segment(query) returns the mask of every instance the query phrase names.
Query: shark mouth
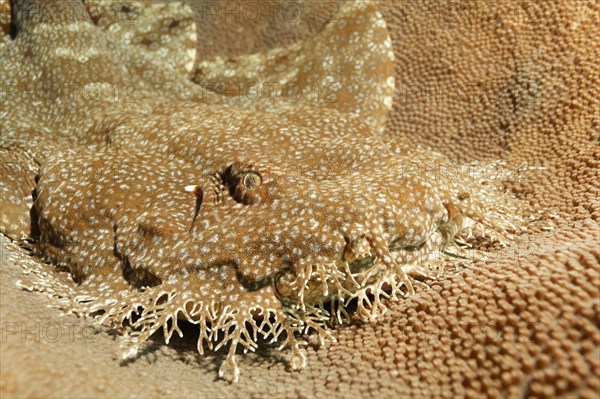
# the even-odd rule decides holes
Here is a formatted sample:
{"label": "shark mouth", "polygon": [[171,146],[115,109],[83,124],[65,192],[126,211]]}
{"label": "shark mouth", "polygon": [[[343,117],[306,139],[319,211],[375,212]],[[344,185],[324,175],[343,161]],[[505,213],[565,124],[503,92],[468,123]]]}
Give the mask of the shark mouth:
{"label": "shark mouth", "polygon": [[[387,241],[381,235],[361,234],[352,238],[346,238],[346,244],[341,259],[326,263],[304,263],[300,262],[278,274],[274,279],[275,291],[284,305],[298,313],[308,314],[315,319],[330,324],[334,322],[341,324],[351,319],[347,309],[356,305],[356,314],[363,320],[372,320],[385,313],[388,307],[380,301],[384,298],[396,299],[415,293],[413,284],[421,285],[424,279],[434,279],[451,270],[457,270],[463,265],[486,258],[485,252],[473,249],[467,240],[473,236],[473,229],[485,229],[489,237],[494,235],[492,231],[459,213],[454,212],[449,220],[434,231],[420,244],[409,246],[402,246],[398,238]],[[503,237],[497,235],[493,239],[503,243]]]}

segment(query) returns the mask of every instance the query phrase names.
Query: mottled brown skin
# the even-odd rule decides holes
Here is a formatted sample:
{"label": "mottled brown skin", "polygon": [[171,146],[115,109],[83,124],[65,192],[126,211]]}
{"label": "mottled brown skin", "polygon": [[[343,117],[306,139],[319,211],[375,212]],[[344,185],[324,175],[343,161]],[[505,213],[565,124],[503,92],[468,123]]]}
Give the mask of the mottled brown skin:
{"label": "mottled brown skin", "polygon": [[[24,20],[15,40],[8,44],[2,75],[24,87],[37,76],[46,83],[61,85],[73,78],[78,84],[71,99],[43,99],[39,105],[24,95],[9,97],[1,127],[10,139],[28,140],[34,135],[39,144],[28,149],[35,156],[19,163],[33,177],[38,167],[37,180],[19,186],[35,191],[34,218],[24,224],[22,215],[31,205],[25,201],[1,226],[5,234],[33,231],[35,255],[68,269],[79,286],[76,310],[84,314],[102,313],[102,319],[120,325],[130,320],[131,354],[158,329],[163,327],[167,341],[175,331],[181,334],[176,319],[185,319],[200,326],[199,350],[230,344],[229,356],[218,373],[236,382],[239,373],[234,359],[237,345],[253,351],[258,332],[275,340],[284,332],[294,368],[306,364],[294,334],[308,327],[316,329],[321,339],[328,335],[328,321],[348,319],[345,307],[350,299],[357,298],[359,316],[368,320],[386,311],[379,297],[414,292],[408,275],[433,276],[432,266],[443,265],[449,248],[460,234],[494,232],[499,239],[515,228],[517,207],[491,186],[442,161],[438,155],[419,152],[407,154],[410,146],[391,149],[379,137],[389,103],[392,62],[385,26],[373,5],[350,5],[339,14],[355,24],[326,27],[319,36],[294,46],[290,51],[314,63],[324,54],[314,53],[316,44],[335,36],[336,56],[320,69],[306,69],[312,80],[329,73],[339,74],[340,82],[353,81],[346,67],[356,50],[369,47],[376,74],[363,76],[370,89],[361,97],[348,90],[340,102],[321,106],[304,101],[294,104],[261,102],[243,109],[205,103],[206,90],[154,61],[150,51],[120,42],[87,20],[37,25]],[[91,86],[112,91],[125,83],[135,88],[136,100],[91,97],[84,92]],[[242,64],[241,73],[254,61],[256,68],[269,63],[269,53]],[[346,39],[351,25],[372,43]],[[45,154],[38,148],[52,142],[59,146],[57,153]],[[14,173],[4,176],[1,183],[11,188],[17,178]],[[320,305],[332,300],[339,304],[329,313]],[[452,173],[436,173],[441,164]]]}

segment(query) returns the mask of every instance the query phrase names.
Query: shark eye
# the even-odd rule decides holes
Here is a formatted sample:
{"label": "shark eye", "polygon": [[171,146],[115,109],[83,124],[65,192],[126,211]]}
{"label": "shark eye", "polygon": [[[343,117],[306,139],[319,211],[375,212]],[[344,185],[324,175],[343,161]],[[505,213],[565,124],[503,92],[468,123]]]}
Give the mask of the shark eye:
{"label": "shark eye", "polygon": [[260,174],[256,172],[247,172],[243,175],[242,180],[242,184],[247,188],[251,190],[256,189],[261,186],[262,182],[262,178]]}
{"label": "shark eye", "polygon": [[252,164],[240,162],[237,162],[230,165],[225,171],[223,175],[223,182],[228,186],[231,197],[236,201],[248,205],[263,203],[270,203],[275,192],[275,186],[273,181],[269,177],[268,170],[265,174],[258,172]]}

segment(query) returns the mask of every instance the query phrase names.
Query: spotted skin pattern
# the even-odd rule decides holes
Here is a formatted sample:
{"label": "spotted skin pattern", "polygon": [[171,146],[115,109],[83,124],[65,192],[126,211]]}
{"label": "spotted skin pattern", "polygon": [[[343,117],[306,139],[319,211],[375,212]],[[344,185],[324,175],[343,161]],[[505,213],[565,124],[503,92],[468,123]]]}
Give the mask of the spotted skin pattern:
{"label": "spotted skin pattern", "polygon": [[[167,342],[174,333],[182,334],[177,320],[185,320],[199,327],[198,352],[229,345],[229,353],[218,374],[222,377],[237,382],[236,349],[255,350],[259,334],[290,348],[293,369],[307,364],[296,337],[314,329],[321,340],[331,337],[330,324],[349,321],[352,305],[361,319],[373,319],[386,311],[383,299],[415,292],[409,276],[436,276],[467,234],[507,237],[515,228],[514,204],[483,178],[444,162],[442,157],[412,147],[409,142],[392,149],[384,144],[381,133],[393,88],[393,56],[383,20],[372,3],[346,3],[337,19],[315,37],[286,48],[244,58],[229,76],[248,80],[253,65],[261,76],[297,83],[335,78],[344,88],[339,102],[323,105],[306,98],[293,104],[280,100],[237,107],[211,103],[207,88],[190,80],[173,67],[128,36],[127,43],[86,19],[48,23],[17,19],[18,35],[5,46],[1,71],[14,89],[3,101],[1,150],[4,159],[0,187],[2,210],[1,231],[14,239],[28,237],[35,255],[70,272],[77,287],[65,287],[47,280],[37,287],[72,301],[75,313],[94,316],[122,331],[128,339],[130,356],[161,327]],[[216,79],[223,62],[209,59],[196,68]],[[281,68],[267,68],[286,54],[295,56]],[[368,65],[359,79],[346,68],[352,59],[356,70]],[[37,85],[54,88],[40,97]],[[162,17],[148,18],[156,28]],[[23,8],[35,3],[24,1],[14,3]],[[37,3],[51,12],[52,3]],[[440,164],[450,173],[439,174]]]}

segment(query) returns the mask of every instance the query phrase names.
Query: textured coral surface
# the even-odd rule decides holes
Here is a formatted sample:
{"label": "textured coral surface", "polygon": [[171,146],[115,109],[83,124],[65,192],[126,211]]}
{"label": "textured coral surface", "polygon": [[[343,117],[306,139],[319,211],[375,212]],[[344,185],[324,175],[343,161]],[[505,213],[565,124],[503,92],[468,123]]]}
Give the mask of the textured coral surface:
{"label": "textured coral surface", "polygon": [[[215,371],[227,353],[195,355],[195,339],[176,340],[172,346],[161,345],[159,339],[136,361],[118,366],[116,344],[105,333],[94,334],[94,325],[41,305],[40,297],[18,290],[13,283],[22,277],[16,263],[36,262],[3,238],[2,249],[2,342],[1,387],[4,396],[63,394],[83,396],[308,396],[473,396],[599,396],[600,307],[598,301],[600,262],[599,241],[599,166],[598,97],[599,69],[593,60],[600,56],[597,32],[598,6],[594,3],[512,2],[502,3],[378,2],[390,29],[396,58],[396,97],[385,137],[401,149],[406,141],[428,147],[457,161],[505,159],[508,166],[495,173],[512,172],[509,188],[522,199],[543,210],[552,228],[532,224],[519,246],[494,253],[493,257],[429,283],[430,289],[389,305],[392,310],[374,323],[357,323],[334,331],[338,343],[316,346],[316,336],[309,336],[307,369],[293,373],[286,362],[277,361],[278,352],[268,345],[238,360],[244,371],[236,387],[215,379]],[[264,38],[264,30],[257,31],[253,50],[279,46],[279,37]],[[218,32],[206,30],[206,42],[219,39]],[[55,340],[53,332],[60,326],[64,335]],[[72,326],[73,336],[66,336],[67,326]]]}

